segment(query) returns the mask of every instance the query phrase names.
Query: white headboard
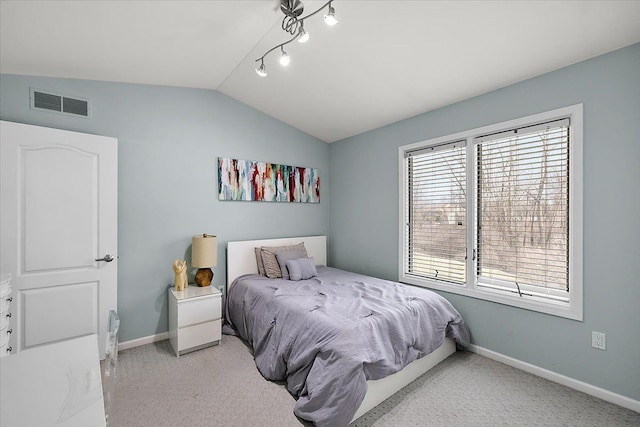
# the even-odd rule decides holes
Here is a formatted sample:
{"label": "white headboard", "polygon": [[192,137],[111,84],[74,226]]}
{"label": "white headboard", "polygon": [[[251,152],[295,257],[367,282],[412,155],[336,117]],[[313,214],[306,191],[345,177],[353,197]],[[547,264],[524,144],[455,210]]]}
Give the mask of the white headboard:
{"label": "white headboard", "polygon": [[326,236],[308,236],[306,237],[298,237],[258,240],[227,242],[227,288],[229,288],[235,279],[239,276],[245,274],[258,274],[254,248],[264,246],[280,246],[297,244],[303,241],[309,257],[313,257],[316,265],[326,265]]}

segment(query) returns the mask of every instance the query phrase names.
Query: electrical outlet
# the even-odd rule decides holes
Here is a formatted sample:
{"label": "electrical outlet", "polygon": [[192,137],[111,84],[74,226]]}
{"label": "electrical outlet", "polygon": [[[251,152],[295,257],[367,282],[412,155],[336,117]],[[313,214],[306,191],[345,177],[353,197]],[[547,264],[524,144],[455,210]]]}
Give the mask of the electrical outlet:
{"label": "electrical outlet", "polygon": [[606,334],[600,332],[592,331],[592,347],[597,349],[606,350]]}

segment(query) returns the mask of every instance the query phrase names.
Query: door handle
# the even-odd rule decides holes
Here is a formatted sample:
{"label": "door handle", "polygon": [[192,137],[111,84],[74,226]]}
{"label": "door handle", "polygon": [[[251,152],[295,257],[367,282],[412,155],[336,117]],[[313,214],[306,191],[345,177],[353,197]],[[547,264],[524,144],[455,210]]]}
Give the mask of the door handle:
{"label": "door handle", "polygon": [[106,254],[103,258],[95,259],[95,261],[99,261],[110,262],[114,260],[114,259],[110,254]]}

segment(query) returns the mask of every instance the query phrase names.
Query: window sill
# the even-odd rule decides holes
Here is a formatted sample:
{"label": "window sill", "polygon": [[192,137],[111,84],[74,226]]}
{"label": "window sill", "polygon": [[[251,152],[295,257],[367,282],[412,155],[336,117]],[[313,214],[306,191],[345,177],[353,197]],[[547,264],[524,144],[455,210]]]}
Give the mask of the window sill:
{"label": "window sill", "polygon": [[457,285],[418,277],[409,275],[401,274],[399,281],[404,283],[447,292],[511,306],[574,320],[582,321],[583,317],[581,300],[573,294],[571,302],[553,301],[535,297],[521,297],[512,293],[503,291],[476,287],[472,288],[462,285]]}

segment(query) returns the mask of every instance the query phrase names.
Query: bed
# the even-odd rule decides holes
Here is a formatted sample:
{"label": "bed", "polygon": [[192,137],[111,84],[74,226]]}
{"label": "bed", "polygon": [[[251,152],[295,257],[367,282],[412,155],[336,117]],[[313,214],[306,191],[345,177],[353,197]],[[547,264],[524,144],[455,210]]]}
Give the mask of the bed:
{"label": "bed", "polygon": [[[317,267],[318,276],[297,282],[281,279],[269,279],[259,275],[254,247],[292,245],[303,242],[309,257],[313,257],[315,265],[326,266],[326,236],[312,236],[307,237],[229,242],[227,248],[227,300],[225,318],[227,331],[238,335],[252,346],[257,367],[266,379],[286,381],[289,392],[298,398],[294,411],[300,418],[314,422],[318,426],[348,425],[456,351],[454,339],[464,346],[469,344],[469,333],[461,318],[445,299],[434,293],[423,289],[359,275],[327,267]],[[438,310],[449,313],[449,322],[435,334],[419,334],[414,331],[423,328],[401,327],[384,320],[384,331],[393,330],[390,336],[381,336],[378,326],[369,338],[358,325],[379,322],[378,314],[386,310],[378,303],[369,301],[370,288],[390,295],[390,298],[410,301],[413,311],[415,305],[423,305],[422,297],[427,294],[435,296]],[[392,359],[383,362],[375,345],[389,347],[397,335],[417,335],[408,340],[429,342],[409,345],[407,351],[398,351],[404,344],[394,346]],[[328,301],[348,301],[352,293],[363,302],[341,311],[331,308]],[[370,310],[354,320],[336,319],[361,311]],[[337,343],[337,347],[324,352],[329,341]],[[328,318],[335,321],[327,326],[319,321]],[[334,355],[348,360],[332,361]],[[338,324],[343,324],[346,331],[341,331]],[[371,341],[373,348],[364,349]],[[293,332],[283,326],[288,323]]]}

